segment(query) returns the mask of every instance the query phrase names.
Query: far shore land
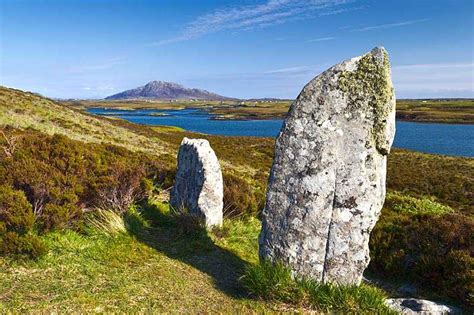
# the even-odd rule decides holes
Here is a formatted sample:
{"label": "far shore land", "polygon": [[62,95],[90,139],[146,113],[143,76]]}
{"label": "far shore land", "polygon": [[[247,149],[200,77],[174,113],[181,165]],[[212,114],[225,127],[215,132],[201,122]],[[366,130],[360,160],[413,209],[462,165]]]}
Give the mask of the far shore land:
{"label": "far shore land", "polygon": [[[212,101],[190,100],[118,100],[112,101],[108,100],[75,100],[64,102],[71,106],[83,108],[97,107],[124,110],[145,109],[174,110],[178,109],[193,108],[202,109],[207,111],[216,116],[212,119],[227,120],[254,120],[283,119],[285,116],[293,100],[248,100]],[[462,124],[474,124],[474,99],[423,99],[415,100],[401,99],[397,101],[397,120],[414,122],[435,123]]]}

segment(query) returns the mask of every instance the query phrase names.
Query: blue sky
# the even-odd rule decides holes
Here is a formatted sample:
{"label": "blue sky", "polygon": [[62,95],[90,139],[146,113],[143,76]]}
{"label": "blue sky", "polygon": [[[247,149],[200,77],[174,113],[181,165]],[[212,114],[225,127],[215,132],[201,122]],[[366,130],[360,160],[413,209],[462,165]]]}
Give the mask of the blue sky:
{"label": "blue sky", "polygon": [[261,97],[295,98],[304,85],[312,78],[333,64],[368,51],[375,46],[384,46],[389,52],[392,64],[392,74],[398,98],[474,97],[474,42],[473,1],[401,0],[361,0],[345,1],[341,0],[199,1],[147,1],[143,0],[117,1],[42,1],[0,0],[0,85],[37,92],[50,97],[67,98],[99,98],[142,85],[151,80],[163,80],[206,89],[223,95],[242,98]]}

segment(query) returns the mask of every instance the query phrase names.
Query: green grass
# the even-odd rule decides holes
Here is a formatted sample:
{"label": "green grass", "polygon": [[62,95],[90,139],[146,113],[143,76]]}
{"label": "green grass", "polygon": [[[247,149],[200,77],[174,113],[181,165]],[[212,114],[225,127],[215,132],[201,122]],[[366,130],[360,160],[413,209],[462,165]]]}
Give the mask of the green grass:
{"label": "green grass", "polygon": [[[49,233],[41,237],[49,249],[49,253],[35,261],[19,261],[0,257],[0,312],[145,312],[149,311],[198,312],[262,312],[315,307],[311,304],[305,305],[297,301],[285,299],[263,300],[251,296],[240,280],[245,271],[258,268],[257,239],[261,224],[257,219],[226,220],[223,228],[210,232],[201,229],[184,233],[180,229],[179,222],[169,213],[167,204],[153,203],[140,208],[132,208],[122,225],[129,231],[125,233],[115,217],[102,216],[101,225],[94,224],[86,229],[85,234],[71,231]],[[352,310],[385,310],[378,302],[371,305],[357,296],[358,288],[338,289],[334,287],[321,286],[326,290],[321,298],[332,299],[328,302],[318,302],[318,309]],[[379,290],[363,285],[360,290],[365,299],[372,299],[365,293],[374,291],[381,295]],[[110,220],[115,229],[103,228]],[[317,291],[312,283],[308,290]],[[339,301],[345,302],[339,307]]]}
{"label": "green grass", "polygon": [[[234,246],[234,253],[246,248],[247,241],[241,238],[238,244],[230,238],[228,242],[223,240],[219,244],[227,243],[232,245],[222,246],[212,242],[211,237],[206,234],[199,237],[175,234],[176,228],[169,222],[148,220],[143,218],[134,223],[136,230],[126,233],[103,233],[99,230],[90,230],[86,235],[71,231],[51,233],[41,237],[49,247],[49,253],[36,261],[19,262],[0,257],[0,312],[78,312],[129,312],[146,311],[203,312],[244,312],[269,310],[279,308],[277,304],[257,301],[248,297],[237,280],[246,261],[228,250]],[[155,211],[160,211],[155,207],[149,206]],[[161,214],[162,218],[171,219]]]}
{"label": "green grass", "polygon": [[379,313],[396,314],[384,304],[386,297],[382,291],[374,287],[365,284],[359,285],[341,286],[320,283],[312,280],[297,278],[293,277],[290,270],[280,263],[273,264],[268,262],[261,262],[263,263],[249,266],[246,270],[245,274],[242,278],[243,283],[254,295],[266,300],[271,300],[282,301],[303,307],[317,310],[323,312],[362,313]]}

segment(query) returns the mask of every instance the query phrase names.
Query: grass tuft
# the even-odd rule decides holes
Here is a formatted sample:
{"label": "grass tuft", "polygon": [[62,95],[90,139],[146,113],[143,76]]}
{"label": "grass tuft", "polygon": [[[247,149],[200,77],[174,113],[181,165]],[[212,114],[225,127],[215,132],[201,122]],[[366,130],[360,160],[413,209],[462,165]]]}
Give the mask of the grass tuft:
{"label": "grass tuft", "polygon": [[126,233],[127,229],[123,217],[115,212],[108,210],[100,209],[96,211],[86,220],[87,224],[95,230],[106,235],[112,236],[123,233]]}
{"label": "grass tuft", "polygon": [[253,294],[265,300],[279,301],[294,304],[302,307],[315,309],[324,312],[348,312],[367,313],[371,312],[391,314],[396,314],[385,305],[386,296],[380,289],[364,284],[359,286],[355,285],[343,286],[327,283],[320,283],[316,281],[297,277],[293,277],[291,271],[283,264],[279,262],[275,264],[265,261],[258,264],[250,265],[246,270],[244,276],[241,277],[242,284]]}

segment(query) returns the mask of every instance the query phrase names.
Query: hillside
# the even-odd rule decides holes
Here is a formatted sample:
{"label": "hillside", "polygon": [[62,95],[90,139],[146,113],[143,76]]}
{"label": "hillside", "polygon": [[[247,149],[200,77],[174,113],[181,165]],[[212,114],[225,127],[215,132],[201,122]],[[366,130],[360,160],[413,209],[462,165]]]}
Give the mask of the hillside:
{"label": "hillside", "polygon": [[107,100],[136,99],[153,99],[170,100],[181,99],[188,100],[186,99],[209,100],[225,100],[230,98],[228,98],[205,90],[193,88],[187,88],[179,84],[161,81],[151,81],[145,85],[137,88],[124,91],[123,92],[106,97]]}
{"label": "hillside", "polygon": [[78,111],[52,100],[33,93],[25,92],[0,86],[0,125],[8,125],[17,128],[31,128],[49,134],[60,134],[75,140],[96,143],[100,143],[104,142],[124,147],[133,151],[137,150],[157,153],[162,152],[167,152],[167,144],[156,138],[150,138],[136,133],[126,128],[118,126],[113,120],[97,117]]}
{"label": "hillside", "polygon": [[[46,253],[33,260],[3,254],[0,241],[0,312],[71,312],[79,310],[94,312],[166,311],[172,308],[180,312],[250,312],[323,310],[385,312],[376,298],[368,294],[374,287],[351,293],[342,290],[342,297],[327,296],[328,304],[314,304],[308,296],[290,296],[295,288],[284,292],[290,294],[286,297],[270,298],[253,293],[239,281],[246,269],[257,265],[257,239],[260,226],[258,215],[263,206],[266,183],[273,156],[273,139],[212,136],[193,133],[169,127],[145,127],[120,120],[92,116],[37,95],[7,88],[0,88],[0,186],[11,186],[15,192],[26,195],[30,208],[37,200],[28,187],[49,198],[43,212],[35,217],[27,236],[37,238],[45,247]],[[388,162],[388,197],[381,218],[374,231],[371,241],[372,263],[369,270],[371,274],[388,282],[396,278],[395,289],[409,280],[423,287],[414,295],[426,298],[438,299],[469,307],[469,287],[472,279],[467,271],[472,261],[467,248],[471,245],[474,181],[474,159],[423,154],[406,150],[393,150]],[[226,216],[224,229],[206,233],[182,217],[171,214],[167,202],[169,188],[172,184],[178,146],[184,136],[205,138],[209,140],[222,166],[225,186],[224,199]],[[92,205],[117,188],[137,187],[148,182],[154,184],[146,198],[126,205],[110,219],[97,222],[101,217]],[[357,293],[369,298],[363,301]],[[282,282],[273,286],[289,285]]]}

